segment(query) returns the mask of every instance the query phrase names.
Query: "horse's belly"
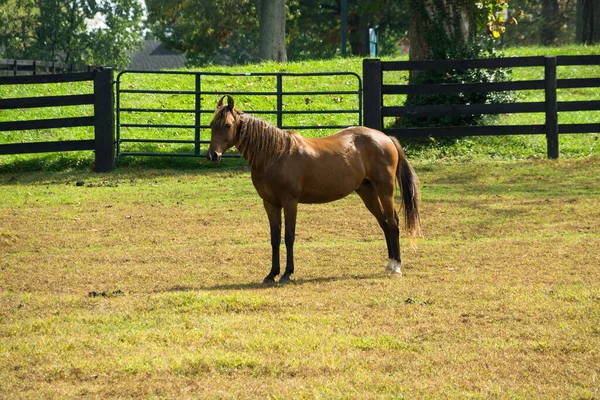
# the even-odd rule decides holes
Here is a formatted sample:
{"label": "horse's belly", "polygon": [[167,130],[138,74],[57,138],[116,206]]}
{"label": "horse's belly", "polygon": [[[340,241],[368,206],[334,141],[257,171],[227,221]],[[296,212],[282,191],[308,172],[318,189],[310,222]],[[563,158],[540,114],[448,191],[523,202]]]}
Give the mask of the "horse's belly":
{"label": "horse's belly", "polygon": [[335,201],[347,196],[350,192],[346,193],[333,195],[329,194],[327,195],[310,193],[302,195],[299,199],[299,203],[309,204],[324,203]]}
{"label": "horse's belly", "polygon": [[299,198],[300,203],[324,203],[338,200],[347,196],[357,189],[365,178],[365,173],[363,164],[352,147],[344,153],[325,154],[304,163],[303,179],[301,179],[301,192]]}
{"label": "horse's belly", "polygon": [[360,182],[348,181],[342,182],[331,179],[326,182],[324,181],[317,181],[307,182],[304,187],[299,199],[299,203],[325,203],[338,200],[349,195],[359,187]]}

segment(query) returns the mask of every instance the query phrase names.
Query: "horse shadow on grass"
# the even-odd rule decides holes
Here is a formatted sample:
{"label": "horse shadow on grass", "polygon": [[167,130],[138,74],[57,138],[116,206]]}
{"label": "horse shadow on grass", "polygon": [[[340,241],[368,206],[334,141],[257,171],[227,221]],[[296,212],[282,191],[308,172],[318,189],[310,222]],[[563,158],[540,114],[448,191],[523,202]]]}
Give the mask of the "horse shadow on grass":
{"label": "horse shadow on grass", "polygon": [[163,291],[170,292],[205,291],[238,291],[249,290],[281,288],[292,287],[303,285],[319,284],[346,281],[355,280],[367,280],[376,279],[381,276],[381,274],[377,274],[366,274],[360,275],[356,274],[348,276],[338,276],[322,277],[299,279],[293,279],[290,283],[284,284],[275,283],[273,284],[264,284],[260,282],[239,283],[223,284],[219,284],[211,286],[175,286]]}

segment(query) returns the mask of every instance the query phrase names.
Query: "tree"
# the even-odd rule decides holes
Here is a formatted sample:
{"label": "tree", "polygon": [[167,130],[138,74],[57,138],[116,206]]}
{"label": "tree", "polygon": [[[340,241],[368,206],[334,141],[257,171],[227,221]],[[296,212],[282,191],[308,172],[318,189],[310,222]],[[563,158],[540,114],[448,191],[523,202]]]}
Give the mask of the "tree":
{"label": "tree", "polygon": [[410,60],[420,60],[454,58],[467,55],[468,51],[475,39],[475,10],[476,6],[471,2],[464,0],[451,1],[441,0],[409,0],[409,8],[411,15],[409,32],[410,44]]}
{"label": "tree", "polygon": [[600,43],[600,3],[596,0],[577,0],[577,12],[576,35],[576,42],[586,44]]}
{"label": "tree", "polygon": [[119,68],[125,68],[130,62],[130,55],[133,50],[140,47],[143,38],[142,33],[144,13],[140,0],[116,0],[108,1],[104,0],[97,8],[96,15],[103,17],[104,21],[105,27],[98,28],[90,32],[91,43],[88,44],[87,49],[89,60],[93,61],[93,65],[112,65]]}
{"label": "tree", "polygon": [[288,58],[299,60],[317,58],[330,58],[335,56],[340,49],[341,37],[341,10],[339,1],[333,0],[329,1],[313,0],[289,0],[288,5],[289,9],[287,22]]}
{"label": "tree", "polygon": [[575,39],[576,4],[577,0],[510,0],[510,6],[517,5],[521,13],[518,19],[518,25],[511,26],[502,37],[503,44],[507,46],[538,45],[540,44],[549,45],[558,45],[572,43]]}
{"label": "tree", "polygon": [[542,25],[540,31],[541,44],[546,46],[555,44],[560,31],[560,25],[561,25],[559,9],[559,0],[542,0]]}
{"label": "tree", "polygon": [[[231,57],[234,62],[252,61],[256,59],[257,50],[258,26],[254,4],[249,0],[222,0],[216,4],[211,0],[146,0],[148,11],[148,19],[153,35],[171,47],[184,52],[192,63],[204,63],[211,60],[220,48],[225,48],[232,43],[241,42],[239,54],[230,52],[227,56]],[[252,40],[242,40],[247,36]]]}
{"label": "tree", "polygon": [[[283,60],[284,52],[287,59],[329,58],[340,54],[341,34],[341,0],[256,0],[221,0],[216,8],[213,0],[146,0],[153,36],[184,52],[195,65],[209,62],[244,63],[267,59]],[[397,48],[397,42],[408,28],[408,12],[404,5],[407,0],[350,0],[348,6],[348,37],[353,53],[357,55],[367,53],[366,39],[368,28],[378,28],[381,49],[392,54]]]}
{"label": "tree", "polygon": [[369,53],[369,44],[368,35],[369,29],[376,29],[379,33],[381,38],[385,38],[386,35],[394,36],[396,42],[408,28],[408,16],[406,10],[406,1],[390,0],[358,0],[349,4],[349,19],[348,24],[351,49],[353,55],[367,56]]}
{"label": "tree", "polygon": [[[129,53],[142,42],[141,25],[143,14],[142,4],[137,0],[105,0],[101,2],[93,0],[0,0],[0,49],[4,49],[0,55],[9,58],[24,58],[73,63],[86,63],[94,65],[105,65],[123,68],[129,64]],[[93,29],[89,23],[97,19],[101,23]]]}
{"label": "tree", "polygon": [[[410,61],[427,60],[488,58],[495,56],[494,44],[501,36],[508,22],[503,12],[507,5],[505,1],[492,0],[477,2],[466,0],[408,0],[412,18],[409,32],[410,46]],[[483,70],[458,70],[409,71],[409,84],[488,82],[506,79],[509,72],[503,69]],[[441,95],[408,95],[405,105],[440,104],[483,104],[493,102],[505,102],[511,100],[511,96],[504,93],[461,93]],[[479,122],[481,116],[469,116],[430,118],[421,118],[405,117],[399,123],[405,126],[439,126],[472,124]]]}
{"label": "tree", "polygon": [[259,45],[259,56],[261,60],[272,60],[282,62],[287,62],[286,43],[286,32],[285,28],[286,16],[286,11],[285,0],[256,0],[260,32],[259,35],[260,40]]}
{"label": "tree", "polygon": [[146,0],[153,35],[176,49],[184,52],[192,62],[200,64],[213,61],[219,52],[235,63],[251,62],[260,59],[286,61],[286,13],[285,0],[222,0],[216,4],[211,0]]}
{"label": "tree", "polygon": [[35,43],[35,30],[36,22],[39,17],[39,9],[36,9],[36,0],[25,0],[21,1],[15,0],[0,0],[0,49],[4,48],[4,57],[9,58],[23,58],[22,55],[27,54],[32,45]]}
{"label": "tree", "polygon": [[[341,41],[341,0],[336,0],[289,0],[288,29],[289,55],[295,59],[332,57],[339,53]],[[377,30],[379,38],[379,49],[388,54],[393,54],[397,49],[397,41],[403,37],[408,28],[409,15],[406,5],[406,0],[349,0],[348,5],[347,38],[353,55],[367,55],[369,49],[367,37],[369,28],[373,28]]]}

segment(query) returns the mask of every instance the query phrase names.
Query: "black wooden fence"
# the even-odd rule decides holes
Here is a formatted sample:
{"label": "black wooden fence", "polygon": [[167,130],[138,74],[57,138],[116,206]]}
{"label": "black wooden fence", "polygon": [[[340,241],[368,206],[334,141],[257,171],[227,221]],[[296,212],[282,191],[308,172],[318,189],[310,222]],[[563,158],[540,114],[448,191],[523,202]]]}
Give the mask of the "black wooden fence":
{"label": "black wooden fence", "polygon": [[94,139],[86,140],[67,140],[61,141],[0,144],[0,155],[7,154],[15,154],[91,150],[95,150],[95,171],[100,172],[111,171],[114,167],[114,146],[113,69],[98,69],[91,72],[48,75],[0,77],[0,85],[42,84],[72,82],[93,81],[93,94],[83,94],[19,98],[0,98],[0,110],[83,105],[93,105],[94,115],[64,118],[0,122],[0,131],[15,131],[93,126],[95,132]]}
{"label": "black wooden fence", "polygon": [[[559,124],[558,112],[591,111],[600,111],[600,100],[570,101],[559,101],[557,89],[590,88],[600,87],[600,78],[557,79],[557,66],[590,65],[600,66],[600,56],[559,56],[555,57],[525,57],[473,60],[454,60],[407,62],[382,62],[376,59],[366,59],[363,63],[363,75],[364,93],[362,110],[365,125],[402,138],[447,137],[490,135],[546,134],[549,158],[557,158],[559,154],[558,134],[600,132],[600,123]],[[109,171],[114,168],[115,150],[113,75],[112,69],[97,69],[91,72],[44,75],[0,76],[0,85],[31,84],[94,81],[93,94],[77,94],[71,95],[0,99],[0,110],[81,105],[94,105],[94,116],[86,116],[24,121],[12,121],[0,122],[0,132],[91,126],[95,129],[94,139],[45,142],[0,144],[0,155],[81,150],[95,150],[95,171]],[[544,79],[508,82],[456,84],[385,84],[383,76],[387,71],[447,70],[485,68],[512,68],[517,67],[544,67]],[[503,114],[508,113],[545,113],[545,124],[414,128],[384,128],[384,118],[408,116],[424,117],[435,116],[455,116],[479,114]],[[386,102],[386,96],[395,95],[517,91],[523,90],[544,90],[544,101],[503,104],[435,105],[403,106]]]}
{"label": "black wooden fence", "polygon": [[95,68],[89,65],[65,63],[50,61],[27,60],[9,59],[0,59],[0,76],[38,75],[63,73],[86,72],[90,72]]}
{"label": "black wooden fence", "polygon": [[[600,65],[600,56],[565,56],[549,57],[538,56],[471,60],[451,60],[382,62],[377,59],[364,59],[363,64],[364,102],[364,121],[365,125],[402,138],[451,137],[493,135],[545,134],[547,139],[547,153],[549,158],[559,158],[559,146],[558,135],[568,133],[587,133],[600,132],[600,123],[559,124],[557,112],[566,112],[600,110],[600,100],[570,101],[559,101],[557,89],[590,88],[600,87],[600,78],[557,79],[557,66],[592,65]],[[456,70],[483,68],[515,68],[518,67],[544,67],[544,79],[485,83],[447,84],[384,84],[383,73],[390,71]],[[424,95],[457,93],[521,91],[524,90],[543,90],[545,94],[543,102],[519,102],[507,104],[429,105],[409,106],[387,105],[386,95]],[[510,113],[545,113],[545,124],[443,127],[419,128],[385,128],[384,117],[398,117],[409,116],[422,117],[507,114]]]}

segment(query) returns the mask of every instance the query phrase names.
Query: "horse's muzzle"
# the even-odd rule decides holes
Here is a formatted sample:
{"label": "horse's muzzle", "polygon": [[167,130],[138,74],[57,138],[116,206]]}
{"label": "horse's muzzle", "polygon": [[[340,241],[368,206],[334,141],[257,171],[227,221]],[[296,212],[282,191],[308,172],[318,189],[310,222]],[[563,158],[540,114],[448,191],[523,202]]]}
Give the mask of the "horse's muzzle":
{"label": "horse's muzzle", "polygon": [[208,160],[213,164],[217,164],[220,162],[222,155],[223,154],[215,151],[213,151],[209,150],[207,156]]}

